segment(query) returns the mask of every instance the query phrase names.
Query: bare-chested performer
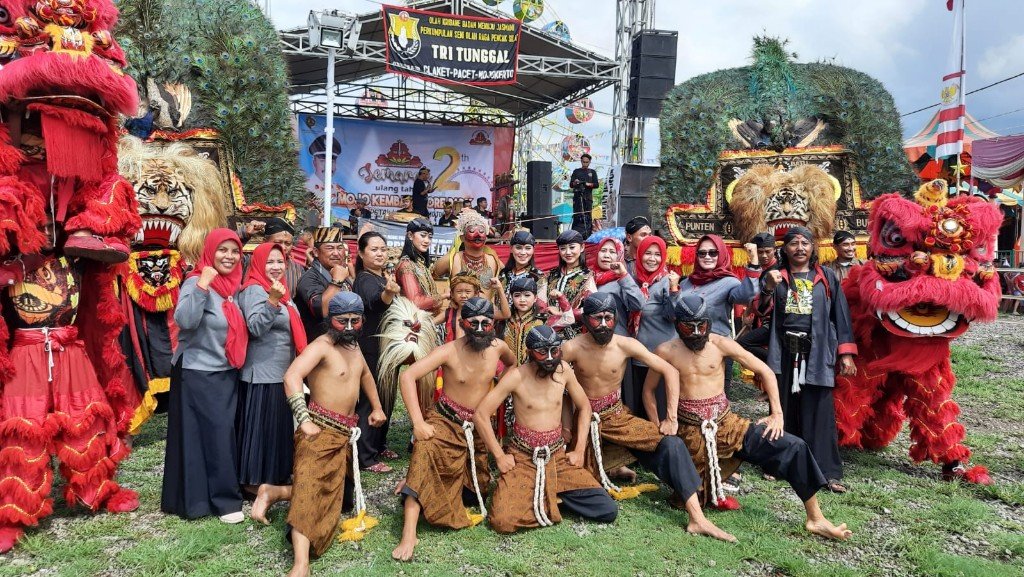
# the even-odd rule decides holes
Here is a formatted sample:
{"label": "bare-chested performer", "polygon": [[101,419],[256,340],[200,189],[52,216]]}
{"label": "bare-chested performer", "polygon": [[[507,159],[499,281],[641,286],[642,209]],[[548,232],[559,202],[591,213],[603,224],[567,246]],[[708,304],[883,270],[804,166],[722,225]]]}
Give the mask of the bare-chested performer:
{"label": "bare-chested performer", "polygon": [[[295,558],[289,577],[309,575],[310,550],[317,558],[327,551],[333,542],[341,513],[345,480],[352,462],[351,451],[353,431],[358,431],[355,404],[361,392],[373,407],[367,423],[377,428],[387,420],[380,405],[374,380],[358,346],[357,340],[364,320],[362,299],[354,293],[344,291],[335,294],[328,304],[329,319],[328,332],[311,342],[289,367],[284,376],[284,387],[298,427],[295,433],[295,449],[292,486],[269,487],[272,494],[263,491],[262,512],[276,500],[291,500],[287,522]],[[303,391],[304,379],[310,389],[310,399],[307,407]]]}
{"label": "bare-chested performer", "polygon": [[[636,339],[614,334],[616,305],[611,294],[598,292],[588,296],[582,303],[584,332],[563,345],[563,359],[570,363],[588,399],[597,424],[597,432],[592,432],[592,443],[587,452],[587,466],[607,489],[614,488],[603,469],[599,450],[602,445],[617,445],[630,450],[641,464],[673,489],[682,498],[690,518],[686,531],[732,542],[735,537],[721,530],[703,515],[697,492],[700,486],[700,480],[686,446],[676,435],[678,424],[674,414],[659,423],[655,404],[654,391],[659,378],[665,378],[667,402],[676,403],[679,395],[677,370],[647,349]],[[644,362],[650,369],[644,388],[643,397],[645,407],[652,420],[646,420],[632,414],[621,402],[621,383],[631,357]]]}
{"label": "bare-chested performer", "polygon": [[[552,525],[561,521],[559,505],[585,518],[600,522],[612,522],[617,516],[618,506],[601,484],[583,465],[591,412],[587,398],[569,365],[562,361],[561,339],[550,326],[542,325],[530,330],[525,339],[530,361],[506,373],[497,386],[480,402],[474,419],[481,437],[494,457],[501,473],[491,506],[489,522],[494,531],[510,534],[518,529]],[[506,450],[499,444],[487,418],[509,395],[513,396],[515,419]],[[562,406],[567,394],[577,410],[577,433],[573,450],[567,453],[561,427]]]}
{"label": "bare-chested performer", "polygon": [[[724,499],[721,482],[736,470],[743,460],[763,468],[766,473],[787,480],[804,504],[806,512],[805,528],[812,533],[834,539],[846,539],[853,533],[843,524],[836,526],[823,516],[815,493],[827,483],[805,442],[798,437],[784,432],[782,412],[775,376],[770,368],[731,339],[710,333],[711,321],[704,300],[698,295],[687,295],[674,302],[676,330],[680,338],[667,341],[656,349],[657,355],[672,364],[680,373],[682,385],[678,406],[679,436],[685,441],[704,480],[702,491],[705,502]],[[755,424],[731,412],[724,390],[724,359],[730,357],[758,375],[769,400],[770,414]]]}
{"label": "bare-chested performer", "polygon": [[[499,359],[507,368],[517,365],[516,357],[502,339],[495,338],[493,303],[480,297],[472,297],[462,305],[460,323],[465,335],[436,349],[406,369],[400,377],[401,393],[409,414],[415,440],[407,476],[400,492],[404,499],[404,524],[401,541],[392,553],[393,558],[403,561],[411,560],[417,541],[416,531],[420,513],[430,524],[456,529],[475,525],[487,517],[483,494],[490,480],[486,449],[482,441],[473,435],[474,409],[491,388]],[[439,368],[443,368],[444,382],[437,404],[424,415],[419,406],[417,380]],[[481,515],[471,515],[465,503],[475,501],[480,505]]]}

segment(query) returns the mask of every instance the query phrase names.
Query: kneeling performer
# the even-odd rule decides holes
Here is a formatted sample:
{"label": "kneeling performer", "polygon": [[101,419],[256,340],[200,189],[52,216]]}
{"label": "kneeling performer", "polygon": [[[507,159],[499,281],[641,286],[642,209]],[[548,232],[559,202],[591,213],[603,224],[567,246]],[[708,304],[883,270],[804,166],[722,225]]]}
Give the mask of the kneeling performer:
{"label": "kneeling performer", "polygon": [[[561,340],[550,326],[544,325],[529,330],[525,342],[531,361],[507,373],[498,384],[478,405],[474,420],[482,438],[495,459],[501,473],[492,503],[489,522],[494,531],[510,534],[518,529],[552,525],[561,521],[558,503],[582,517],[601,522],[611,522],[617,517],[618,506],[583,464],[591,412],[588,401],[571,368],[561,360]],[[490,425],[489,417],[510,394],[513,398],[515,418],[506,453],[499,443]],[[561,430],[562,405],[566,393],[577,409],[577,434],[574,449],[567,453]]]}
{"label": "kneeling performer", "polygon": [[[788,481],[805,506],[807,531],[832,539],[846,539],[853,533],[843,524],[836,526],[823,516],[815,493],[827,484],[805,441],[784,431],[782,413],[775,376],[768,366],[731,339],[710,333],[711,322],[704,300],[698,295],[689,295],[676,300],[674,306],[677,332],[680,338],[665,342],[656,349],[656,354],[674,366],[681,375],[681,397],[678,404],[679,436],[685,441],[703,480],[703,502],[721,503],[725,501],[721,481],[734,472],[743,460],[760,467],[767,473]],[[724,361],[728,356],[759,376],[769,400],[770,414],[754,424],[730,411],[723,384]]]}

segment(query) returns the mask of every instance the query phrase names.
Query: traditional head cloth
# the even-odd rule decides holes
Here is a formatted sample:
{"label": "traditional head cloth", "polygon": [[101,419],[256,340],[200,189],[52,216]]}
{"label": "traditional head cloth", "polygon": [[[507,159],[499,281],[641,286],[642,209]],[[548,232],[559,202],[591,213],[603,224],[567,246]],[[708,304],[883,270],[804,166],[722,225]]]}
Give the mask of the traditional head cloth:
{"label": "traditional head cloth", "polygon": [[402,195],[401,198],[401,200],[405,200],[409,199],[410,200],[412,199],[412,195]]}
{"label": "traditional head cloth", "polygon": [[512,281],[509,288],[509,293],[514,294],[517,292],[530,292],[536,295],[538,291],[538,287],[536,282],[530,275],[524,275],[526,276],[519,277]]}
{"label": "traditional head cloth", "polygon": [[288,222],[281,218],[277,217],[266,219],[265,223],[264,234],[267,237],[282,232],[287,232],[290,234],[294,235],[294,230]]}
{"label": "traditional head cloth", "polygon": [[575,243],[581,245],[586,241],[578,231],[570,229],[562,233],[557,237],[556,242],[557,246],[563,246]]}
{"label": "traditional head cloth", "polygon": [[[636,255],[634,278],[646,300],[650,295],[649,288],[667,275],[667,246],[664,240],[654,235],[650,235],[639,242]],[[657,270],[648,273],[642,262],[644,254],[648,251],[651,246],[657,246],[661,254],[661,260]],[[636,335],[638,331],[641,317],[641,310],[630,313],[629,327],[631,334]]]}
{"label": "traditional head cloth", "polygon": [[482,286],[479,277],[471,271],[462,271],[452,276],[449,280],[449,287],[453,288],[459,284],[470,284],[478,291],[482,290]]}
{"label": "traditional head cloth", "polygon": [[583,300],[582,307],[582,311],[584,315],[592,315],[603,312],[616,312],[615,300],[611,293],[603,292],[596,292],[589,295]]}
{"label": "traditional head cloth", "polygon": [[636,216],[626,223],[625,228],[626,234],[634,234],[640,230],[645,226],[650,226],[649,220],[643,216]]}
{"label": "traditional head cloth", "polygon": [[328,311],[328,315],[332,317],[345,314],[355,314],[364,315],[364,307],[362,299],[355,293],[347,291],[340,291],[333,296],[329,302]]}
{"label": "traditional head cloth", "polygon": [[[243,283],[243,289],[252,286],[259,286],[269,292],[272,282],[266,275],[266,264],[271,252],[275,249],[279,250],[283,256],[285,251],[280,244],[266,242],[259,245],[253,252]],[[280,301],[284,304],[289,315],[289,322],[293,345],[297,354],[302,352],[307,344],[307,339],[301,318],[296,307],[292,301],[286,283],[281,284],[285,292]]]}
{"label": "traditional head cloth", "polygon": [[531,350],[544,349],[561,346],[563,341],[554,330],[548,325],[540,325],[528,331],[525,341],[526,348]]}
{"label": "traditional head cloth", "polygon": [[751,239],[751,243],[762,249],[767,248],[775,248],[775,241],[774,236],[766,232],[762,232],[757,234]]}
{"label": "traditional head cloth", "polygon": [[[316,157],[326,157],[326,135],[322,135],[313,140],[313,141],[308,148],[310,155]],[[337,157],[341,151],[341,146],[337,139],[332,138],[332,157]]]}
{"label": "traditional head cloth", "polygon": [[537,243],[534,237],[529,231],[523,230],[519,230],[514,233],[509,242],[510,245],[529,245],[533,246]]}
{"label": "traditional head cloth", "polygon": [[847,240],[856,238],[854,234],[848,231],[844,230],[840,230],[835,233],[833,239],[833,245],[838,245]]}
{"label": "traditional head cloth", "polygon": [[433,232],[433,227],[429,221],[423,218],[415,218],[407,224],[406,231],[407,233],[424,232]]}
{"label": "traditional head cloth", "polygon": [[334,227],[317,227],[313,234],[313,243],[316,248],[323,244],[330,244],[343,242],[341,229]]}
{"label": "traditional head cloth", "polygon": [[708,318],[706,302],[699,294],[690,293],[673,300],[673,307],[675,320],[682,322],[689,322]]}
{"label": "traditional head cloth", "polygon": [[468,319],[478,316],[484,316],[493,319],[494,315],[494,311],[493,304],[488,300],[481,297],[471,297],[461,306],[461,318]]}
{"label": "traditional head cloth", "polygon": [[[248,333],[243,315],[233,299],[240,287],[242,278],[242,263],[240,262],[226,275],[218,273],[210,284],[210,288],[223,298],[222,310],[228,325],[225,347],[225,354],[228,361],[234,368],[241,368],[244,364],[248,340]],[[203,251],[198,262],[188,278],[199,277],[204,268],[213,267],[217,250],[221,243],[230,241],[236,244],[241,252],[242,244],[234,231],[226,228],[218,228],[213,230],[206,236]]]}
{"label": "traditional head cloth", "polygon": [[621,262],[624,255],[624,248],[622,242],[615,238],[610,237],[601,240],[597,251],[594,255],[591,265],[591,269],[595,271],[594,276],[595,285],[599,287],[610,282],[616,281],[619,277],[618,273],[610,269],[605,271],[598,266],[598,254],[603,247],[608,243],[613,243],[616,254],[616,259],[612,262]]}
{"label": "traditional head cloth", "polygon": [[812,232],[808,228],[800,226],[794,226],[789,228],[783,237],[782,241],[784,245],[787,244],[797,236],[802,236],[813,245],[814,239]]}
{"label": "traditional head cloth", "polygon": [[695,263],[694,270],[689,278],[692,284],[696,286],[700,286],[725,277],[735,277],[732,269],[731,256],[731,252],[722,239],[716,235],[711,234],[701,237],[697,244],[697,247],[706,240],[710,240],[715,246],[718,252],[718,259],[715,267],[709,270],[705,270],[701,268],[695,256]]}

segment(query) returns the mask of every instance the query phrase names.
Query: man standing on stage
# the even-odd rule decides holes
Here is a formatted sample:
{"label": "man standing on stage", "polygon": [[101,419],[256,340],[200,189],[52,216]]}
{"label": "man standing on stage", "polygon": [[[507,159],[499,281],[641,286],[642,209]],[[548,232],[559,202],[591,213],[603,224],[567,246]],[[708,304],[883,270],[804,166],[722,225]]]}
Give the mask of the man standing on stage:
{"label": "man standing on stage", "polygon": [[599,183],[596,171],[589,168],[592,157],[585,153],[580,158],[581,168],[575,169],[570,176],[570,184],[573,190],[573,212],[572,229],[578,231],[585,238],[589,237],[592,231],[593,190],[597,188]]}
{"label": "man standing on stage", "polygon": [[413,186],[412,203],[412,211],[425,217],[429,217],[428,202],[428,198],[429,194],[435,191],[435,187],[430,182],[431,170],[426,167],[421,167],[418,172]]}

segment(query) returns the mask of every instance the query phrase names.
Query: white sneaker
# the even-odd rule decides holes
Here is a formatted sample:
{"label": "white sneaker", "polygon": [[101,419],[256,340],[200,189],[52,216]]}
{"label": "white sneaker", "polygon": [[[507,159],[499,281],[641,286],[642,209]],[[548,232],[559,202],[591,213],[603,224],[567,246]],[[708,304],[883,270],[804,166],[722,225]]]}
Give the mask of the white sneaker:
{"label": "white sneaker", "polygon": [[221,522],[228,524],[237,524],[243,522],[245,517],[243,511],[239,511],[221,516],[219,518]]}

